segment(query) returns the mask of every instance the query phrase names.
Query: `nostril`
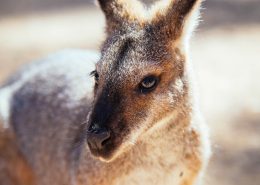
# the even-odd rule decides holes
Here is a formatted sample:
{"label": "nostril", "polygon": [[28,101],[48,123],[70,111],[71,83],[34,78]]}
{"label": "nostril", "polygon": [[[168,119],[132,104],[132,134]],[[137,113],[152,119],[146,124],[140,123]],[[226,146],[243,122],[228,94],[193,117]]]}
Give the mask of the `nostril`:
{"label": "nostril", "polygon": [[96,139],[96,144],[100,150],[101,149],[102,149],[110,138],[110,132],[106,130],[106,131],[101,132],[97,134],[96,133],[97,141]]}
{"label": "nostril", "polygon": [[101,127],[97,124],[95,123],[93,124],[89,127],[88,132],[95,133],[97,134],[101,129]]}
{"label": "nostril", "polygon": [[95,127],[91,126],[88,130],[87,138],[88,142],[91,146],[93,148],[98,149],[102,149],[107,143],[110,139],[110,131],[105,128],[98,127],[94,126]]}
{"label": "nostril", "polygon": [[102,140],[101,146],[103,147],[109,142],[110,138],[111,137],[108,138],[103,141]]}

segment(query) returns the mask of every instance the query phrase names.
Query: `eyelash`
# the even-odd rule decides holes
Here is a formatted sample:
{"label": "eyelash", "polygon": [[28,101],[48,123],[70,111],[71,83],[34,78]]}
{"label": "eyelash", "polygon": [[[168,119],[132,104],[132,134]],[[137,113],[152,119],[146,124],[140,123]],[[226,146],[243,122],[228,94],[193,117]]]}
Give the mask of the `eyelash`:
{"label": "eyelash", "polygon": [[97,72],[95,69],[94,71],[90,72],[90,76],[93,77],[94,77]]}
{"label": "eyelash", "polygon": [[95,70],[91,72],[90,75],[91,76],[95,78],[95,82],[97,85],[99,78],[99,76],[96,70]]}

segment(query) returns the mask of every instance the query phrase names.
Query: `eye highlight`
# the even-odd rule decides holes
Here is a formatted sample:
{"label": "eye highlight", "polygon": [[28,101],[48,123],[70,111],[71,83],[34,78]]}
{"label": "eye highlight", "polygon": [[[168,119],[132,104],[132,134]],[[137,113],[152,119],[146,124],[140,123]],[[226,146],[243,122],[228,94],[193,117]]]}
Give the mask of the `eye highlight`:
{"label": "eye highlight", "polygon": [[139,85],[139,90],[140,88],[141,93],[146,93],[150,92],[156,88],[158,84],[159,80],[159,78],[155,76],[151,75],[152,76],[145,77],[141,82]]}
{"label": "eye highlight", "polygon": [[99,75],[96,70],[95,70],[91,72],[90,75],[90,76],[94,77],[96,85],[97,84],[98,84],[99,79]]}

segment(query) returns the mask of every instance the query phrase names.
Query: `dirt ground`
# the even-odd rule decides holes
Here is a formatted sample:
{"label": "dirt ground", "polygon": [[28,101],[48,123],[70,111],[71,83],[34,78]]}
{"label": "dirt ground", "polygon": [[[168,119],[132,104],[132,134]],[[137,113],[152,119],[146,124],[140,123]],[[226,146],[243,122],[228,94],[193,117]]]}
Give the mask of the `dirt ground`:
{"label": "dirt ground", "polygon": [[[213,146],[213,156],[208,169],[205,184],[214,185],[260,185],[260,67],[260,20],[258,25],[257,22],[246,24],[238,24],[230,26],[226,24],[210,27],[206,27],[199,28],[192,41],[191,53],[196,75],[198,82],[201,106],[207,121],[210,127]],[[21,65],[55,51],[65,48],[75,48],[98,49],[100,43],[103,39],[103,28],[104,22],[102,13],[96,9],[82,8],[75,8],[68,11],[65,10],[19,16],[0,18],[0,83]]]}

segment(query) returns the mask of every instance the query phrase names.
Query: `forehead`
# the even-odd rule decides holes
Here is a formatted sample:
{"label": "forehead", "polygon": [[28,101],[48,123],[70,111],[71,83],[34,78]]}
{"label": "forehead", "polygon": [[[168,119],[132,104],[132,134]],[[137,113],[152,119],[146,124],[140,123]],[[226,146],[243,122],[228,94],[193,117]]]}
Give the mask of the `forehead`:
{"label": "forehead", "polygon": [[165,70],[166,65],[168,67],[174,59],[172,52],[168,51],[166,43],[156,41],[152,36],[148,36],[145,32],[139,31],[141,32],[131,32],[127,34],[116,34],[108,38],[104,44],[102,49],[102,53],[101,60],[97,64],[97,69],[100,75],[104,75],[107,80],[113,78],[118,80],[122,78],[127,78],[131,77],[132,80],[139,80],[140,76],[152,74],[158,74]]}

